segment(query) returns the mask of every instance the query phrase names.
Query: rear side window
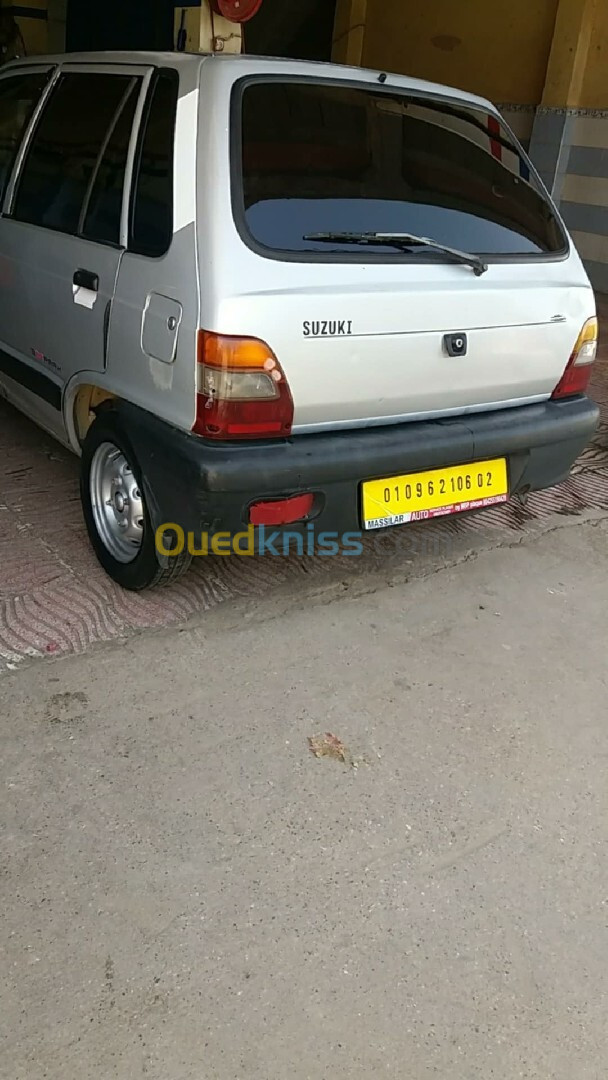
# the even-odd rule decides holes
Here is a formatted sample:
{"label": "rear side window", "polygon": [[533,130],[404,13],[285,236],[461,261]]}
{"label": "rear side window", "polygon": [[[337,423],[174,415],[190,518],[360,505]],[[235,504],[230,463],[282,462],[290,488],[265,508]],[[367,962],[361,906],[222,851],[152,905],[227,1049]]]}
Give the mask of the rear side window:
{"label": "rear side window", "polygon": [[[241,102],[241,148],[239,174],[234,179],[236,212],[250,237],[264,247],[290,253],[353,254],[360,260],[368,252],[399,258],[400,250],[372,245],[354,247],[338,240],[322,242],[303,238],[318,233],[407,233],[469,252],[493,256],[556,253],[566,249],[566,239],[550,202],[530,170],[528,159],[495,115],[460,103],[316,82],[258,81],[245,84],[235,103]],[[412,246],[406,258],[432,258],[427,248]]]}
{"label": "rear side window", "polygon": [[88,239],[100,242],[119,243],[125,173],[129,146],[140,87],[140,80],[134,78],[124,95],[106,136],[106,144],[99,156],[97,168],[81,211],[79,232]]}
{"label": "rear side window", "polygon": [[133,252],[152,257],[159,257],[166,253],[171,243],[173,232],[173,190],[174,144],[179,82],[176,71],[163,70],[159,72],[151,89],[135,175],[132,209],[131,231],[129,247]]}
{"label": "rear side window", "polygon": [[140,79],[127,75],[115,75],[76,73],[61,76],[35,131],[18,187],[13,212],[15,219],[67,233],[85,235],[91,239],[119,243],[120,217],[127,151]]}
{"label": "rear side window", "polygon": [[0,80],[0,200],[4,196],[20,144],[49,76],[48,71],[38,71],[13,76]]}

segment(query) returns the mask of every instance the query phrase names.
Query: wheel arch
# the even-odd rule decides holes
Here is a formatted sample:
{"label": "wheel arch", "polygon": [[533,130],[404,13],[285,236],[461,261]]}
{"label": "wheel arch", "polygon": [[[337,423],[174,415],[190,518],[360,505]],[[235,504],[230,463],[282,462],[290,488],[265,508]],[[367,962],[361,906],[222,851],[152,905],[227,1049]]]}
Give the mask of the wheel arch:
{"label": "wheel arch", "polygon": [[75,453],[81,454],[82,445],[89,429],[96,417],[98,408],[105,402],[114,402],[119,400],[118,396],[108,387],[103,386],[102,382],[96,378],[94,373],[90,373],[90,379],[85,376],[83,380],[69,385],[64,396],[64,421],[70,444]]}

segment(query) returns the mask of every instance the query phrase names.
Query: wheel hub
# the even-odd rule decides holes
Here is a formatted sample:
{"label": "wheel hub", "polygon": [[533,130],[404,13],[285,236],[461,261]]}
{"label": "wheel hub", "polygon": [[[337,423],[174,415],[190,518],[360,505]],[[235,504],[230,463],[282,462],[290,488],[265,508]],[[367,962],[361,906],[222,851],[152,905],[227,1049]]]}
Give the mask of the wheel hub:
{"label": "wheel hub", "polygon": [[96,449],[91,463],[90,476],[90,492],[93,515],[98,534],[111,555],[121,563],[131,562],[137,555],[143,542],[144,526],[144,509],[142,496],[129,462],[121,450],[112,443],[104,442]]}

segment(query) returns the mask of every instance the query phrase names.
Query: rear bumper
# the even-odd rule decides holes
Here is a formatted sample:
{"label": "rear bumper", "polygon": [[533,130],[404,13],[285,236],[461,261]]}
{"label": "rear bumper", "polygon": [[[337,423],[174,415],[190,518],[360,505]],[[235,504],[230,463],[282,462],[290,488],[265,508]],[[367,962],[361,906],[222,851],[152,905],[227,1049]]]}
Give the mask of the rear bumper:
{"label": "rear bumper", "polygon": [[360,483],[364,480],[507,456],[511,494],[549,487],[562,481],[598,426],[599,409],[588,397],[581,397],[450,419],[299,436],[276,442],[214,444],[179,430],[129,403],[117,403],[142,471],[147,500],[154,526],[172,522],[187,530],[239,532],[248,524],[248,508],[253,501],[283,497],[303,492],[315,492],[314,521],[319,530],[344,532],[360,530]]}

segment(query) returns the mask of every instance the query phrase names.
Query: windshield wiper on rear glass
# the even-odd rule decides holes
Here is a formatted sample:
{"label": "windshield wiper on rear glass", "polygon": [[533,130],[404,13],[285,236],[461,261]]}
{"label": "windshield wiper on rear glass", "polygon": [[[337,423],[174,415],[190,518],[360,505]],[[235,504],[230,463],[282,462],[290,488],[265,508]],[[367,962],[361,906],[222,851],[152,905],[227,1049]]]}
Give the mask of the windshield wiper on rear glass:
{"label": "windshield wiper on rear glass", "polygon": [[356,232],[321,232],[302,236],[305,241],[332,242],[360,245],[376,245],[393,247],[403,250],[416,246],[424,246],[447,255],[460,263],[470,266],[473,270],[476,276],[480,276],[488,270],[488,265],[478,256],[449,247],[429,238],[406,233]]}

